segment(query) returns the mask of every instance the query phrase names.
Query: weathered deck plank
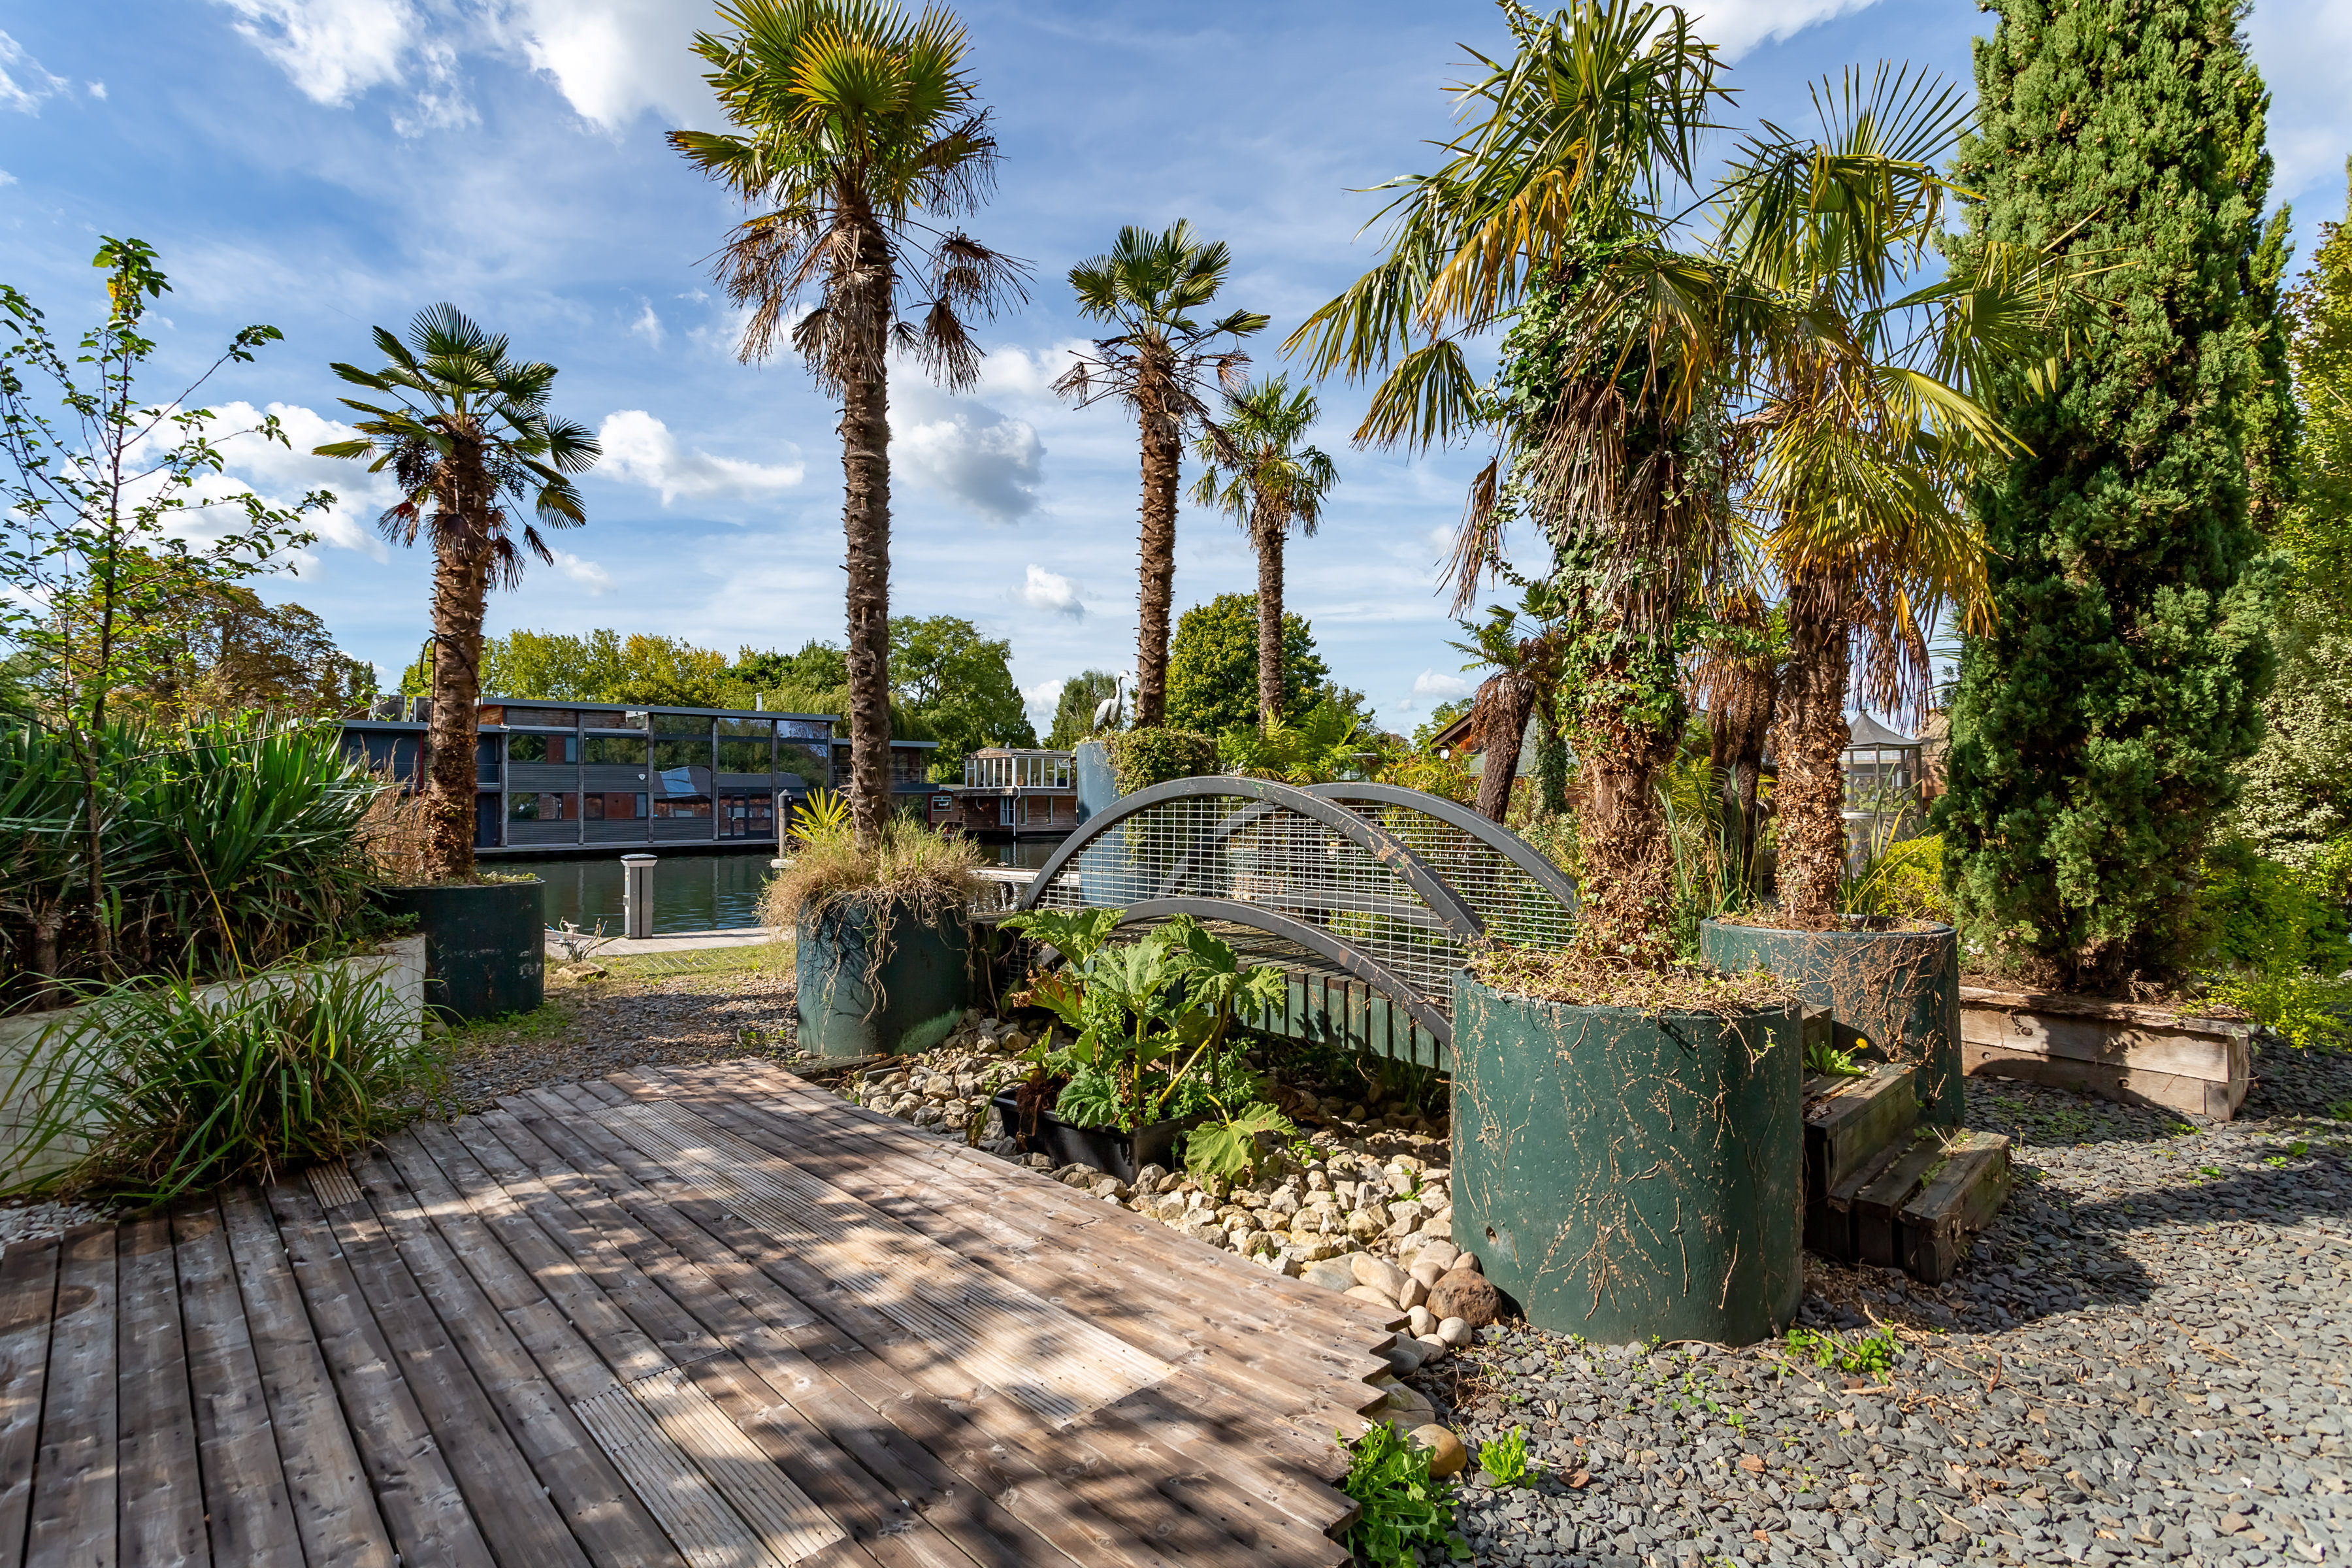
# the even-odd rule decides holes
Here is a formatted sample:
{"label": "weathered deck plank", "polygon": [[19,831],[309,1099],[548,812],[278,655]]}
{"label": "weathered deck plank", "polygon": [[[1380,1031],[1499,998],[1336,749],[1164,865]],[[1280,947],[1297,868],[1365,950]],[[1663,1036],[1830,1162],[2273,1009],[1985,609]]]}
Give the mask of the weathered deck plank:
{"label": "weathered deck plank", "polygon": [[451,1125],[422,1122],[375,1150],[274,1183],[9,1249],[0,1258],[0,1566],[604,1568],[662,1563],[762,1568],[1337,1568],[1353,1505],[1329,1483],[1344,1466],[1328,1430],[1359,1427],[1387,1330],[1360,1312],[1013,1169],[871,1118],[765,1067],[544,1088]]}

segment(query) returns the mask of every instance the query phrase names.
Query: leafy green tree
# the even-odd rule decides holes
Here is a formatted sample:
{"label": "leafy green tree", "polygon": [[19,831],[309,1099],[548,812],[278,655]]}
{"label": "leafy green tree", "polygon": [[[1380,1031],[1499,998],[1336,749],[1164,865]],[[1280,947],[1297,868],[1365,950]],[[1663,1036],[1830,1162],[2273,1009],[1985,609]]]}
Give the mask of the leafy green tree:
{"label": "leafy green tree", "polygon": [[[418,313],[404,342],[382,326],[373,329],[373,342],[387,363],[377,372],[338,362],[331,366],[341,379],[388,401],[341,400],[361,416],[358,437],[315,447],[318,456],[372,460],[371,472],[392,471],[402,496],[378,521],[388,540],[409,546],[424,532],[434,552],[431,712],[428,727],[429,781],[425,794],[425,874],[433,880],[462,879],[472,872],[476,793],[475,731],[487,598],[492,587],[519,585],[526,548],[547,563],[554,559],[536,526],[572,528],[587,521],[572,476],[593,465],[601,447],[584,426],[548,415],[555,366],[511,358],[505,336],[490,334],[446,301]],[[535,521],[517,521],[525,506]]]}
{"label": "leafy green tree", "polygon": [[985,745],[1034,747],[1037,740],[1009,668],[1010,642],[985,638],[969,619],[943,616],[922,618],[898,617],[891,622],[892,662],[898,698],[929,727],[941,743],[934,766],[959,770],[964,755]]}
{"label": "leafy green tree", "polygon": [[[895,348],[910,349],[924,372],[955,389],[974,384],[981,355],[967,321],[1024,298],[1020,266],[973,240],[951,221],[976,209],[993,181],[999,153],[967,65],[969,41],[959,21],[942,7],[910,16],[892,0],[743,0],[719,7],[728,34],[697,33],[694,50],[714,68],[707,77],[736,133],[671,132],[671,145],[756,210],[735,229],[716,269],[731,300],[751,310],[739,351],[745,363],[766,359],[786,331],[821,390],[841,397],[852,805],[859,844],[873,848],[889,812],[889,445],[887,369]],[[814,285],[818,305],[795,319],[792,309]]]}
{"label": "leafy green tree", "polygon": [[1097,726],[1095,716],[1102,702],[1118,700],[1122,694],[1121,678],[1110,672],[1092,668],[1066,682],[1057,700],[1055,715],[1045,744],[1050,748],[1067,751],[1100,731],[1120,728],[1122,716],[1115,711],[1107,721]]}
{"label": "leafy green tree", "polygon": [[2303,429],[2295,463],[2295,495],[2273,536],[2289,555],[2292,572],[2280,610],[2278,681],[2265,702],[2266,729],[2262,747],[2247,767],[2245,792],[2236,813],[2237,831],[2266,855],[2307,874],[2315,872],[2333,846],[2352,838],[2352,223],[2323,224],[2320,245],[2288,300],[2293,327],[2290,356]]}
{"label": "leafy green tree", "polygon": [[[1223,242],[1203,242],[1183,220],[1160,235],[1131,225],[1121,229],[1111,251],[1083,261],[1068,274],[1082,315],[1118,326],[1055,383],[1055,390],[1083,406],[1108,397],[1133,408],[1139,420],[1141,468],[1139,647],[1133,723],[1149,729],[1169,721],[1170,629],[1180,470],[1185,432],[1210,426],[1210,411],[1201,394],[1205,377],[1227,388],[1238,386],[1247,358],[1237,343],[1265,327],[1268,316],[1238,310],[1212,321],[1196,321],[1189,312],[1207,307],[1224,284],[1232,258]],[[1214,351],[1211,343],[1229,336],[1234,346]]]}
{"label": "leafy green tree", "polygon": [[[1168,681],[1168,722],[1177,728],[1214,736],[1258,719],[1259,647],[1257,608],[1253,595],[1226,594],[1183,612],[1175,632]],[[1328,666],[1317,654],[1307,621],[1291,613],[1283,619],[1279,710],[1303,714],[1315,701],[1318,688],[1328,675]]]}
{"label": "leafy green tree", "polygon": [[1280,679],[1286,542],[1292,526],[1311,538],[1319,524],[1324,499],[1338,479],[1331,458],[1317,447],[1298,444],[1320,416],[1318,402],[1308,387],[1291,388],[1286,376],[1227,392],[1223,419],[1198,437],[1195,453],[1206,466],[1192,492],[1193,501],[1231,514],[1250,540],[1258,564],[1259,721],[1271,726],[1285,717]]}
{"label": "leafy green tree", "polygon": [[273,507],[248,490],[209,499],[203,489],[225,464],[220,443],[236,433],[288,444],[274,415],[249,432],[216,432],[215,416],[194,399],[222,364],[252,362],[258,348],[283,336],[274,326],[247,326],[202,374],[157,403],[141,395],[138,378],[157,346],[142,331],[147,310],[171,288],[153,247],[137,239],[104,238],[91,264],[106,273],[110,313],[68,348],[51,336],[42,312],[14,286],[0,284],[0,637],[11,679],[62,740],[81,789],[79,847],[58,846],[85,892],[101,963],[110,962],[113,909],[107,891],[101,751],[110,702],[118,691],[145,686],[173,666],[188,588],[225,589],[278,565],[285,552],[312,541],[301,520],[333,501],[331,492],[313,491],[293,508]]}
{"label": "leafy green tree", "polygon": [[1978,122],[1953,165],[1953,181],[1980,195],[1952,258],[1971,269],[1986,246],[2006,242],[2101,267],[2095,291],[2105,301],[2046,378],[2010,387],[1994,410],[2028,449],[1971,497],[1989,544],[1992,626],[1964,644],[1941,822],[1958,916],[2031,981],[2095,990],[2176,963],[2200,856],[2261,737],[2260,700],[2272,677],[2271,585],[2256,523],[2275,513],[2293,427],[2276,285],[2284,262],[2284,214],[2263,222],[2273,164],[2263,144],[2267,94],[2238,37],[2239,0],[2175,0],[2122,7],[2100,0],[1998,0],[1995,34],[1977,44]]}

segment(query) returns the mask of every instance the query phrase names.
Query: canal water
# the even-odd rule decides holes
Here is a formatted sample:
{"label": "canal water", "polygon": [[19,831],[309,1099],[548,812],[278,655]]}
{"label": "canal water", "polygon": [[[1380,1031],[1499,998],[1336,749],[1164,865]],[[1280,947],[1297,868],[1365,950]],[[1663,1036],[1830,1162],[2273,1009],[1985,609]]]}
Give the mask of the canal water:
{"label": "canal water", "polygon": [[[763,887],[772,875],[772,848],[751,854],[661,856],[654,872],[654,928],[656,934],[757,926]],[[608,936],[623,931],[624,873],[617,854],[589,859],[536,861],[526,868],[545,881],[545,916],[551,928],[569,920],[583,930],[593,930],[600,920]],[[1058,840],[1022,840],[982,845],[983,859],[1006,866],[1041,867],[1058,846]]]}

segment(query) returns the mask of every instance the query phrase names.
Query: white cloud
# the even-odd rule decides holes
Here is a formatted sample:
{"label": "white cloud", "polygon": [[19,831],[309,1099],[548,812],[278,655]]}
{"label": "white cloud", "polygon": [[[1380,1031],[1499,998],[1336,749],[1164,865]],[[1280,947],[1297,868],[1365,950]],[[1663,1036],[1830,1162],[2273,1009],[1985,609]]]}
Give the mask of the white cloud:
{"label": "white cloud", "polygon": [[1025,710],[1041,736],[1050,730],[1054,715],[1057,711],[1061,695],[1068,683],[1065,679],[1055,679],[1021,689]]}
{"label": "white cloud", "polygon": [[664,336],[663,324],[648,300],[641,300],[642,310],[637,319],[632,322],[628,330],[646,338],[651,346],[656,349],[660,348]]}
{"label": "white cloud", "polygon": [[798,486],[805,468],[799,461],[772,466],[720,457],[683,447],[663,421],[642,410],[621,410],[606,416],[598,433],[604,455],[596,471],[607,477],[657,489],[666,507],[679,496],[693,498],[724,496],[756,499]]}
{"label": "white cloud", "polygon": [[0,188],[17,183],[16,176],[5,170],[0,170]]}
{"label": "white cloud", "polygon": [[1426,668],[1414,679],[1412,693],[1415,700],[1426,698],[1441,702],[1466,696],[1475,689],[1475,683],[1459,675],[1448,674]]}
{"label": "white cloud", "polygon": [[1045,448],[1030,424],[969,399],[954,398],[926,383],[910,380],[892,384],[894,407],[891,449],[894,469],[948,495],[993,521],[1013,522],[1036,509]]}
{"label": "white cloud", "polygon": [[1717,46],[1727,58],[1735,60],[1759,44],[1768,40],[1785,39],[1815,24],[1868,8],[1877,0],[1702,0],[1691,8],[1692,20],[1700,37]]}
{"label": "white cloud", "polygon": [[695,31],[719,28],[713,6],[693,0],[519,0],[508,16],[509,32],[532,67],[549,75],[578,114],[608,132],[621,130],[649,110],[682,125],[714,120],[715,105],[702,74],[708,66],[689,49]]}
{"label": "white cloud", "polygon": [[85,83],[87,92],[94,99],[103,100],[108,98],[108,90],[103,81],[92,80]]}
{"label": "white cloud", "polygon": [[338,106],[374,86],[403,79],[402,58],[419,31],[420,19],[406,0],[219,0],[241,17],[233,26],[282,70],[299,89],[318,103]]}
{"label": "white cloud", "polygon": [[585,586],[592,595],[600,595],[613,586],[613,581],[608,572],[598,563],[568,552],[555,552],[554,568],[564,576]]}
{"label": "white cloud", "polygon": [[23,112],[37,114],[41,100],[52,96],[67,85],[64,79],[50,74],[5,31],[0,31],[0,105]]}
{"label": "white cloud", "polygon": [[326,546],[361,552],[380,563],[389,560],[389,549],[376,529],[376,518],[397,500],[396,487],[387,476],[369,473],[367,463],[314,456],[314,447],[358,437],[357,428],[299,405],[273,402],[264,410],[241,401],[216,405],[215,432],[254,431],[267,414],[276,416],[288,442],[282,446],[254,434],[238,435],[221,443],[228,471],[243,482],[229,489],[249,488],[275,504],[289,507],[312,489],[327,489],[336,494],[335,505],[307,519],[304,524]]}
{"label": "white cloud", "polygon": [[1075,353],[1092,350],[1090,342],[1074,337],[1034,352],[1010,344],[989,350],[982,359],[980,371],[980,390],[984,393],[1015,398],[1054,399],[1051,384],[1070,368]]}
{"label": "white cloud", "polygon": [[1027,565],[1024,583],[1013,591],[1015,598],[1031,608],[1066,616],[1073,619],[1083,618],[1084,606],[1071,580],[1034,563]]}

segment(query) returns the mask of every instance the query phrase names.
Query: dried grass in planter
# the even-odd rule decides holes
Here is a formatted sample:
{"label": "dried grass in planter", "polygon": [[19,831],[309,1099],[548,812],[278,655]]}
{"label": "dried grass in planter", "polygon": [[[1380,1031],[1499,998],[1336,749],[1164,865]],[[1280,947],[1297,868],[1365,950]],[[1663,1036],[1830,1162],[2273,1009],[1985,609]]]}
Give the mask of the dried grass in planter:
{"label": "dried grass in planter", "polygon": [[1573,949],[1541,949],[1498,943],[1487,943],[1469,954],[1465,965],[1480,983],[1497,992],[1566,1005],[1622,1008],[1653,1014],[1706,1013],[1728,1016],[1782,1006],[1797,999],[1788,983],[1760,969],[1745,973],[1728,973],[1704,965],[1678,964],[1661,970],[1608,960]]}

